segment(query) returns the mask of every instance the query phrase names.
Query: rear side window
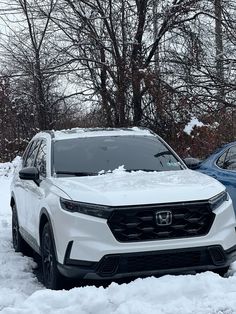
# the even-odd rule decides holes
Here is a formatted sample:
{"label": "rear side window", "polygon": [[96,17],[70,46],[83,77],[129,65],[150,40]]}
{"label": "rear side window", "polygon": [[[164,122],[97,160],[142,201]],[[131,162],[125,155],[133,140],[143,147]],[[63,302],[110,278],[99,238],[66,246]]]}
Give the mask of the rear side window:
{"label": "rear side window", "polygon": [[41,175],[45,177],[46,177],[46,142],[44,141],[42,141],[39,148],[37,157],[36,158],[35,162],[35,166],[38,170],[40,174]]}
{"label": "rear side window", "polygon": [[22,163],[23,167],[25,167],[25,163],[26,163],[27,156],[33,144],[33,142],[30,142],[27,146],[24,152],[22,159]]}
{"label": "rear side window", "polygon": [[234,146],[232,147],[228,150],[227,158],[226,156],[226,161],[236,161],[236,146]]}
{"label": "rear side window", "polygon": [[218,167],[223,168],[224,166],[225,157],[226,157],[228,150],[225,152],[224,152],[218,160],[216,164],[217,164]]}
{"label": "rear side window", "polygon": [[224,168],[228,170],[231,170],[236,171],[236,146],[232,146],[234,147],[231,147],[228,151],[224,164]]}
{"label": "rear side window", "polygon": [[230,148],[218,159],[217,164],[220,168],[228,170],[236,170],[236,146],[234,146]]}
{"label": "rear side window", "polygon": [[36,157],[40,141],[39,143],[38,139],[37,141],[34,141],[30,147],[27,154],[25,161],[23,166],[26,167],[33,167],[34,165],[35,157]]}

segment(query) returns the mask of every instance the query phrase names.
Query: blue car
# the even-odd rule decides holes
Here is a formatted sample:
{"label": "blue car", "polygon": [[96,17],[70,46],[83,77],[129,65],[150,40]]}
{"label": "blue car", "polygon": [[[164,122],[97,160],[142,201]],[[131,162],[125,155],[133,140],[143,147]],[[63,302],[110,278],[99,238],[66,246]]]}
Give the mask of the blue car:
{"label": "blue car", "polygon": [[197,170],[214,178],[221,182],[226,188],[232,199],[235,211],[236,213],[236,142],[233,142],[226,144],[216,150],[206,159],[202,161],[194,158],[186,158],[185,161],[186,165],[191,169]]}

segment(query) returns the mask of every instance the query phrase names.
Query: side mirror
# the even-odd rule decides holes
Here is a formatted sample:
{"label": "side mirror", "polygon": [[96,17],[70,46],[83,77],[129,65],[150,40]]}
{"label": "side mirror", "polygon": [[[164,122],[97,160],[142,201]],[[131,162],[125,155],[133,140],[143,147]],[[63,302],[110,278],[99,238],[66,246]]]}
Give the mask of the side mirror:
{"label": "side mirror", "polygon": [[35,182],[35,183],[39,185],[39,172],[37,168],[33,167],[28,167],[30,168],[23,168],[23,169],[19,171],[19,175],[20,179],[25,180],[31,180]]}
{"label": "side mirror", "polygon": [[200,160],[196,158],[188,157],[189,158],[185,158],[184,161],[186,165],[188,168],[193,170],[198,169],[201,163],[201,160]]}

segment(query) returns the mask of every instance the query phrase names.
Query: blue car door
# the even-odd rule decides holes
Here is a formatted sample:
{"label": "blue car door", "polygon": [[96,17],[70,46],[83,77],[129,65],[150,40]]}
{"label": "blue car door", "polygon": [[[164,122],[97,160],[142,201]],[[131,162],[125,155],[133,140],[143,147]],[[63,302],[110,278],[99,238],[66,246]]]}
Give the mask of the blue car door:
{"label": "blue car door", "polygon": [[226,186],[227,190],[231,197],[233,201],[235,210],[236,210],[236,145],[234,145],[214,155],[205,162],[207,163],[203,163],[199,170],[204,173],[209,175],[215,178],[219,181],[224,185]]}

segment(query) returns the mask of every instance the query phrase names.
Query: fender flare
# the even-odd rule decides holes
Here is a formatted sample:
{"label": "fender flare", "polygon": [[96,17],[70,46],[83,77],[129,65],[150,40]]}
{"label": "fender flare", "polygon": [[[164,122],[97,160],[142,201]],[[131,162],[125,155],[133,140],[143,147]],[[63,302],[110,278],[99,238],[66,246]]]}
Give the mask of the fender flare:
{"label": "fender flare", "polygon": [[40,212],[40,218],[39,231],[39,235],[40,251],[40,256],[41,254],[41,242],[42,226],[41,228],[42,222],[42,216],[46,216],[46,220],[49,224],[52,235],[52,239],[53,245],[54,250],[56,259],[58,262],[58,259],[56,245],[54,237],[53,227],[51,221],[50,215],[46,209],[44,208],[42,208]]}

